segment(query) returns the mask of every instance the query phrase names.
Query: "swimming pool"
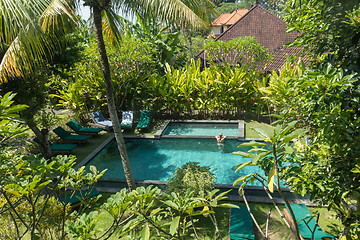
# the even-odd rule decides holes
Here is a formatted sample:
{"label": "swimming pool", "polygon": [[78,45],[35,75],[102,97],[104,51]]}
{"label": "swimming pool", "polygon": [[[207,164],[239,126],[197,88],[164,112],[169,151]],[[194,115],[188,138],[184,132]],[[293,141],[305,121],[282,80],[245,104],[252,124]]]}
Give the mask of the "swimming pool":
{"label": "swimming pool", "polygon": [[221,133],[226,136],[231,137],[237,137],[239,130],[238,122],[169,122],[161,135],[178,136],[208,136],[212,137],[218,135]]}
{"label": "swimming pool", "polygon": [[[127,149],[133,173],[135,179],[142,180],[152,180],[167,181],[168,179],[177,168],[190,161],[198,162],[203,166],[210,166],[215,175],[217,184],[232,184],[238,177],[255,172],[263,173],[257,166],[249,166],[244,168],[239,172],[235,174],[235,168],[238,164],[248,160],[236,155],[229,154],[235,151],[238,151],[237,147],[241,142],[231,139],[225,140],[224,144],[218,144],[215,139],[176,139],[167,138],[162,140],[150,139],[125,139]],[[86,165],[95,165],[98,170],[108,169],[103,178],[125,179],[122,165],[117,146],[115,141],[113,140]],[[242,148],[241,151],[246,151],[250,149]],[[253,185],[258,186],[256,181]]]}

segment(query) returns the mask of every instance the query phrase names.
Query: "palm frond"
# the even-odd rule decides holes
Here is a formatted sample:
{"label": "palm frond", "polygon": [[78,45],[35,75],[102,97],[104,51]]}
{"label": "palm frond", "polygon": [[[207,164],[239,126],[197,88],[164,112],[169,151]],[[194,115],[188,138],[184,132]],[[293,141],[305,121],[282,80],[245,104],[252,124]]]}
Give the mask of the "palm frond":
{"label": "palm frond", "polygon": [[[138,12],[142,16],[156,16],[160,21],[164,21],[168,23],[175,23],[184,27],[202,27],[207,26],[207,23],[198,16],[197,17],[196,13],[201,5],[197,3],[199,1],[191,0],[187,0],[186,2],[181,0],[113,0],[113,5],[114,9],[121,9],[125,14],[130,15]],[[202,0],[207,2],[208,0]]]}
{"label": "palm frond", "polygon": [[121,37],[121,35],[120,31],[123,27],[121,19],[115,12],[110,9],[107,9],[103,11],[103,15],[102,19],[103,23],[103,32],[106,37],[110,40],[113,45],[120,41]]}
{"label": "palm frond", "polygon": [[[77,21],[75,14],[65,0],[37,0],[39,1],[29,0],[25,1],[19,0],[0,0],[1,13],[0,18],[3,24],[0,25],[0,38],[2,41],[1,50],[4,54],[1,60],[0,67],[0,82],[6,81],[13,76],[18,77],[24,76],[32,73],[36,67],[40,65],[44,58],[51,57],[53,52],[61,45],[59,40],[68,28],[70,24]],[[13,2],[18,3],[17,10],[13,10]],[[27,16],[20,21],[21,16]],[[10,21],[13,17],[14,21]]]}
{"label": "palm frond", "polygon": [[56,29],[61,29],[61,28],[60,24],[64,22],[62,18],[62,22],[58,19],[65,16],[67,20],[68,19],[75,23],[78,23],[78,20],[73,10],[67,2],[68,1],[62,0],[52,0],[51,2],[44,11],[41,15],[39,19],[39,23],[41,26],[44,32],[46,32],[56,27]]}

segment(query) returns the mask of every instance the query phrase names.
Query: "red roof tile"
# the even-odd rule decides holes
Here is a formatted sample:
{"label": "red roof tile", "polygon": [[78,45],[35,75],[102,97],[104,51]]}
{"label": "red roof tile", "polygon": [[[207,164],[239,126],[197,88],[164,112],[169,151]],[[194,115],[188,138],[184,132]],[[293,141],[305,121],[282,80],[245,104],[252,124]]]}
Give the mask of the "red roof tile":
{"label": "red roof tile", "polygon": [[244,14],[248,12],[248,10],[246,9],[238,9],[231,13],[225,13],[221,14],[218,18],[213,21],[211,25],[214,26],[231,25],[238,21]]}

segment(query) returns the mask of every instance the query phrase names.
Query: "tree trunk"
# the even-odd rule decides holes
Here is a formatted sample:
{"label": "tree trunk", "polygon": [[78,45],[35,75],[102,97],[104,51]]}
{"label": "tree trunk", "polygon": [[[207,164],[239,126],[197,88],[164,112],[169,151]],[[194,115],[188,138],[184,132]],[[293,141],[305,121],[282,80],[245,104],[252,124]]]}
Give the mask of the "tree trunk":
{"label": "tree trunk", "polygon": [[94,2],[93,9],[94,21],[96,38],[101,62],[105,86],[107,102],[111,120],[113,124],[114,135],[117,142],[127,183],[130,190],[134,190],[136,188],[131,168],[125,144],[121,130],[121,126],[118,117],[115,104],[112,86],[112,82],[110,72],[110,68],[105,47],[105,45],[102,33],[102,22],[101,13],[102,11],[101,6]]}
{"label": "tree trunk", "polygon": [[48,134],[43,134],[40,130],[36,125],[33,120],[34,119],[30,119],[24,118],[25,121],[28,126],[34,133],[39,140],[41,142],[39,143],[42,153],[43,153],[45,158],[48,159],[49,159],[52,157],[52,153],[48,139]]}

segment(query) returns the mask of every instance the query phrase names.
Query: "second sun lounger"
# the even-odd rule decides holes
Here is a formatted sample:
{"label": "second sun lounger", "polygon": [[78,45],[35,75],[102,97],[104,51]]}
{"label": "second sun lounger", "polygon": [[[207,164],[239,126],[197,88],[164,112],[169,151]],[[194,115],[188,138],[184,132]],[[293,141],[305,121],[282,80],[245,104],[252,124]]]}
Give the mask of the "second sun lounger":
{"label": "second sun lounger", "polygon": [[102,112],[98,111],[96,112],[91,113],[91,115],[95,122],[106,129],[107,131],[111,130],[113,126],[112,121],[105,119],[104,114],[103,116]]}
{"label": "second sun lounger", "polygon": [[65,130],[61,127],[58,127],[52,131],[55,133],[64,141],[78,143],[83,143],[87,142],[87,140],[91,137],[89,136],[81,135],[71,134]]}
{"label": "second sun lounger", "polygon": [[[335,239],[335,236],[328,234],[324,233],[322,229],[321,229],[319,225],[317,225],[315,230],[316,221],[312,216],[311,212],[309,210],[306,206],[305,204],[290,204],[291,207],[294,213],[295,217],[299,230],[302,239],[311,239],[312,237],[312,232],[315,228],[314,239],[315,240],[331,240]],[[295,231],[295,227],[294,222],[287,207],[287,205],[285,209],[284,207],[284,214],[287,220],[290,224]]]}
{"label": "second sun lounger", "polygon": [[101,131],[104,129],[100,128],[95,128],[83,127],[78,123],[74,120],[72,120],[65,124],[68,126],[77,133],[79,134],[92,135],[96,135]]}
{"label": "second sun lounger", "polygon": [[251,240],[255,239],[255,235],[253,233],[253,222],[251,217],[246,207],[244,206],[239,206],[240,207],[239,209],[235,208],[231,208],[230,211],[230,215],[229,234],[229,238],[232,240]]}

